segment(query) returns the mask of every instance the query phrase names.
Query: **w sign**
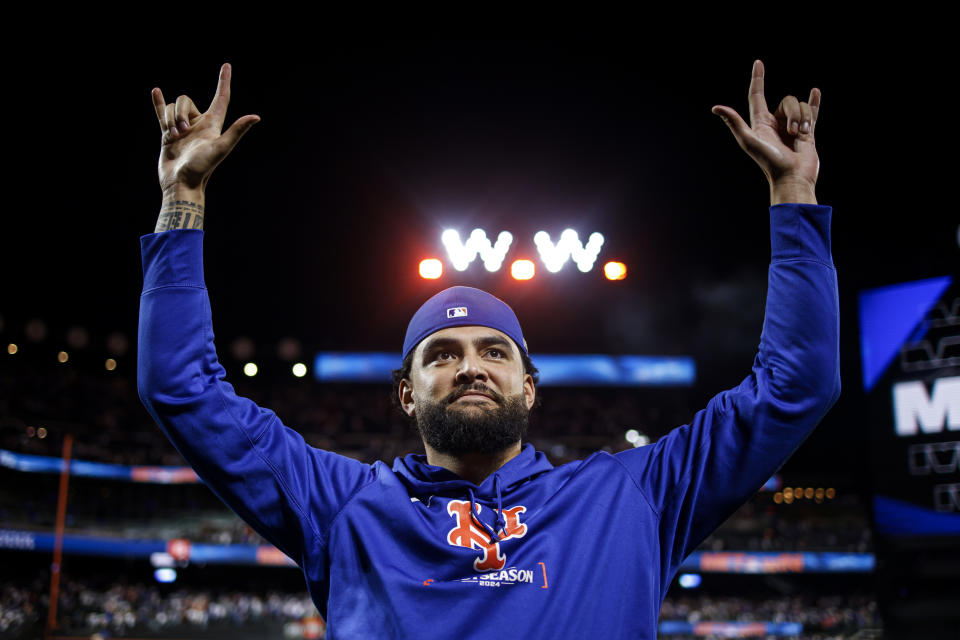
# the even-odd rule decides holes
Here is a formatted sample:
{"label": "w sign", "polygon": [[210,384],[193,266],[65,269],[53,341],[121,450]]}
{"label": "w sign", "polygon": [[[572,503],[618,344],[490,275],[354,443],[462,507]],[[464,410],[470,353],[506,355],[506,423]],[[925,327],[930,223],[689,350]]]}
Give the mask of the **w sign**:
{"label": "w sign", "polygon": [[[572,229],[565,229],[554,243],[549,233],[543,231],[536,232],[533,239],[541,261],[549,272],[554,273],[559,272],[568,260],[572,260],[581,272],[589,272],[593,267],[604,241],[603,235],[594,231],[588,238],[586,244],[582,243],[577,232]],[[449,228],[442,233],[441,240],[446,250],[451,263],[456,270],[465,271],[478,255],[488,271],[494,272],[500,269],[513,240],[512,234],[507,231],[500,232],[495,243],[491,242],[484,230],[478,228],[473,230],[465,241],[461,240],[459,232]]]}

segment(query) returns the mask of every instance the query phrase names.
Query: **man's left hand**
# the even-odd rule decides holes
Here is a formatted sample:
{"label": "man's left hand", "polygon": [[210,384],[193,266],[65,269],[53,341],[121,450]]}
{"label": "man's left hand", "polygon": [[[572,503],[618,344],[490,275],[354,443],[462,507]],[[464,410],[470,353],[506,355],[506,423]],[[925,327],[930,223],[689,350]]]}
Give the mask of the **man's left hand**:
{"label": "man's left hand", "polygon": [[771,205],[787,202],[816,203],[815,188],[819,167],[819,160],[815,145],[814,133],[820,105],[821,94],[819,89],[813,87],[807,102],[801,102],[794,96],[786,96],[773,114],[769,112],[764,95],[764,65],[759,59],[754,63],[748,97],[750,121],[749,126],[735,110],[725,106],[714,106],[712,112],[721,117],[728,126],[739,144],[757,163],[767,176],[771,193]]}

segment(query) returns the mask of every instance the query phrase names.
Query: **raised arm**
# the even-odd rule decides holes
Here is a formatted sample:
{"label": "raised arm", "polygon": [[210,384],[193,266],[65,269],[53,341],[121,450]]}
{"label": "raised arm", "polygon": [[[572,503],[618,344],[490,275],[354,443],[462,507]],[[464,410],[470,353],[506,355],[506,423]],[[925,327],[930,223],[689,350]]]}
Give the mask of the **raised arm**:
{"label": "raised arm", "polygon": [[819,165],[813,137],[821,93],[814,88],[808,104],[785,97],[775,114],[768,113],[763,95],[763,66],[758,60],[754,65],[749,95],[751,126],[747,125],[732,108],[717,106],[712,111],[725,119],[741,147],[762,167],[770,183],[771,259],[764,322],[758,351],[749,375],[737,386],[716,395],[688,424],[678,427],[652,445],[616,454],[659,519],[662,597],[682,560],[761,486],[803,442],[833,404],[840,394],[838,296],[830,243],[831,207],[816,205],[814,191]]}
{"label": "raised arm", "polygon": [[163,200],[155,232],[173,229],[202,229],[204,220],[205,188],[213,171],[231,151],[243,136],[260,118],[256,115],[246,115],[236,120],[226,131],[221,133],[230,98],[231,66],[226,62],[221,68],[215,96],[206,112],[200,113],[192,100],[186,95],[180,95],[173,103],[166,103],[159,87],[152,90],[152,99],[162,133],[158,172]]}
{"label": "raised arm", "polygon": [[203,275],[203,192],[211,173],[258,117],[246,115],[220,134],[229,96],[230,66],[224,64],[214,101],[204,114],[199,113],[190,99],[182,95],[175,103],[165,104],[160,89],[153,89],[153,99],[163,132],[159,174],[165,200],[156,232],[141,237],[144,283],[140,304],[138,347],[138,393],[146,409],[184,458],[215,493],[259,533],[306,569],[308,563],[318,580],[322,577],[327,530],[339,509],[357,489],[375,478],[372,467],[340,455],[308,446],[300,434],[283,425],[276,414],[235,393],[216,354],[210,304]]}

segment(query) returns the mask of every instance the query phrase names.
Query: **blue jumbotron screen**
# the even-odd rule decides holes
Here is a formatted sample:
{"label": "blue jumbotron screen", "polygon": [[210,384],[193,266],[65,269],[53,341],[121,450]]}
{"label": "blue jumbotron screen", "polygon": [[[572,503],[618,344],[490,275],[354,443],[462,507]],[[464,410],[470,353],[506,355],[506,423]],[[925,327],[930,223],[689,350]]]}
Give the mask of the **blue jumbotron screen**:
{"label": "blue jumbotron screen", "polygon": [[[537,354],[533,359],[534,365],[540,370],[540,386],[690,386],[695,382],[696,370],[693,357],[666,357],[632,355],[568,354]],[[319,352],[315,358],[314,373],[316,380],[324,382],[372,383],[389,383],[392,379],[391,371],[400,367],[400,356],[395,353],[373,352]]]}

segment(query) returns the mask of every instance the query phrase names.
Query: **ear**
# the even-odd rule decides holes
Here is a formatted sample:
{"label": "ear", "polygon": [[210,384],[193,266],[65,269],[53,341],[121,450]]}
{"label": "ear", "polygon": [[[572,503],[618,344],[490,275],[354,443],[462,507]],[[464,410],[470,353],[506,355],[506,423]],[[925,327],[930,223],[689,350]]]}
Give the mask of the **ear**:
{"label": "ear", "polygon": [[404,411],[408,416],[413,417],[415,408],[415,404],[412,385],[408,379],[404,378],[399,382],[398,390],[399,402]]}
{"label": "ear", "polygon": [[527,374],[524,375],[523,390],[525,400],[528,410],[532,409],[536,395],[536,389],[531,375]]}

